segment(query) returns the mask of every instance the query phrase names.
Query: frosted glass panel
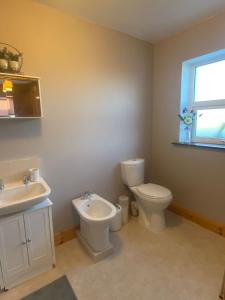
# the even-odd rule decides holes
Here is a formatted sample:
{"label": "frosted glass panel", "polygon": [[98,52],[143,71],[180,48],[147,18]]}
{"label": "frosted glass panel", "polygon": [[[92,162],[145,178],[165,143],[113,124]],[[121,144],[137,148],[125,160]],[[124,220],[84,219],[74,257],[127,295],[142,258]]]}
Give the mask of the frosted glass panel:
{"label": "frosted glass panel", "polygon": [[218,100],[225,99],[225,60],[217,62],[201,66],[196,68],[195,83],[195,102],[213,100]]}
{"label": "frosted glass panel", "polygon": [[197,113],[197,118],[196,135],[197,137],[210,138],[225,139],[225,109],[209,109],[207,110],[198,110]]}

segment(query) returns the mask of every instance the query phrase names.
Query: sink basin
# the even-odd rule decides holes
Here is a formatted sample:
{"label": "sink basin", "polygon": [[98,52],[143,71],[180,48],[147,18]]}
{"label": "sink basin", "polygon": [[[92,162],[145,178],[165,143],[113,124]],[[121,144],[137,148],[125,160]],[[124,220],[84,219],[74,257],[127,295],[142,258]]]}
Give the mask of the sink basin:
{"label": "sink basin", "polygon": [[26,185],[22,184],[15,184],[8,186],[6,186],[4,190],[0,192],[0,216],[13,213],[27,209],[41,202],[46,199],[49,195],[51,191],[50,187],[47,184],[42,178],[39,182],[31,182]]}

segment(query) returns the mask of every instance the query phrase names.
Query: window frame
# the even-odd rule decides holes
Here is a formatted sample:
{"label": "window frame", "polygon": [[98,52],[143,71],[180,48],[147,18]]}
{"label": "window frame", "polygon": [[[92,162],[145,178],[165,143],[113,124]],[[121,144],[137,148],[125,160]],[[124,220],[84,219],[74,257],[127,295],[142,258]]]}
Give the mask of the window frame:
{"label": "window frame", "polygon": [[[218,108],[225,109],[225,99],[214,100],[202,101],[195,102],[195,90],[196,68],[198,67],[225,60],[225,49],[218,51],[198,57],[197,57],[187,61],[183,62],[182,67],[181,92],[180,111],[181,115],[184,107],[187,107],[189,111],[194,110],[192,111],[197,112],[197,110],[218,109]],[[196,143],[213,144],[220,144],[225,145],[225,139],[221,138],[205,138],[196,136],[197,114],[196,112],[192,128],[192,142]],[[183,131],[184,126],[180,121],[180,129],[179,138],[181,142],[183,138]]]}

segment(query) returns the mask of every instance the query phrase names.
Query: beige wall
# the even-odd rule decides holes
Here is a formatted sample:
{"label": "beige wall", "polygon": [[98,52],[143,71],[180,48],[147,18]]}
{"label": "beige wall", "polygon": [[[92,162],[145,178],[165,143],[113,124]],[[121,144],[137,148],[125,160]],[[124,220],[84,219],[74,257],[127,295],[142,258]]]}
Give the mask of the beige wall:
{"label": "beige wall", "polygon": [[[5,160],[38,155],[43,159],[45,176],[53,191],[51,197],[54,203],[54,217],[55,231],[72,225],[75,221],[70,200],[86,190],[95,191],[113,202],[119,194],[126,192],[121,182],[118,161],[138,156],[149,157],[151,130],[151,97],[152,45],[113,31],[77,19],[53,9],[25,0],[8,0],[1,4],[1,23],[8,25],[0,28],[1,41],[11,43],[23,51],[25,60],[23,70],[25,74],[41,76],[41,81],[44,115],[42,120],[30,121],[0,120],[0,160]],[[154,48],[154,84],[152,160],[148,164],[154,182],[168,186],[173,191],[176,201],[185,207],[202,214],[214,220],[225,223],[225,157],[224,152],[176,147],[170,144],[178,138],[178,121],[177,114],[179,110],[181,65],[182,61],[225,47],[224,29],[225,25],[225,16],[221,15],[158,44]]]}
{"label": "beige wall", "polygon": [[44,116],[42,120],[30,121],[0,120],[0,160],[5,160],[37,155],[42,157],[45,170],[45,176],[52,189],[51,199],[54,203],[54,218],[55,230],[66,228],[74,223],[71,200],[86,190],[94,191],[114,202],[119,194],[126,192],[121,182],[118,163],[122,160],[138,156],[146,156],[148,152],[150,134],[152,49],[150,44],[110,30],[77,19],[53,9],[25,0],[8,0],[1,3],[1,24],[0,31],[1,41],[15,45],[24,53],[24,72],[29,75],[37,75],[41,77],[41,81]]}
{"label": "beige wall", "polygon": [[154,49],[154,76],[153,119],[152,156],[151,165],[152,179],[157,182],[169,187],[174,193],[175,200],[183,206],[214,220],[225,223],[225,152],[212,150],[195,149],[176,147],[170,144],[178,139],[178,120],[177,115],[179,111],[181,71],[181,63],[185,60],[220,49],[225,48],[225,37],[224,33],[225,25],[225,14],[211,19],[204,23],[194,27],[185,32],[163,41],[157,44]]}

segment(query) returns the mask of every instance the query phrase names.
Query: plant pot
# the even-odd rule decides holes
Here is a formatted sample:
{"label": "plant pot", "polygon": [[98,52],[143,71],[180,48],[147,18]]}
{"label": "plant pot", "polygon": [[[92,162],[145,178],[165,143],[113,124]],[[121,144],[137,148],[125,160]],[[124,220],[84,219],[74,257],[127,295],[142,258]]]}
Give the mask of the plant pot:
{"label": "plant pot", "polygon": [[9,61],[9,66],[11,70],[15,72],[19,71],[20,66],[18,61]]}
{"label": "plant pot", "polygon": [[4,71],[8,69],[8,61],[5,59],[0,59],[0,70],[4,70]]}

